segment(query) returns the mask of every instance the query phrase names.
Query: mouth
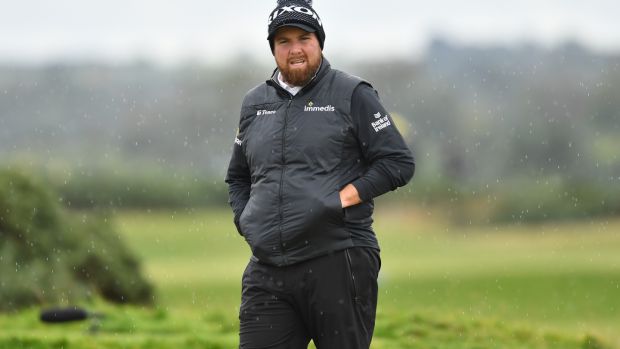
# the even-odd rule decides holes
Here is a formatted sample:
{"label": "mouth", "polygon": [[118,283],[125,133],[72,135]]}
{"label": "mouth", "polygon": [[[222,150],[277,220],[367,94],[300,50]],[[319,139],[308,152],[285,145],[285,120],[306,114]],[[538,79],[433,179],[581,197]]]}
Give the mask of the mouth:
{"label": "mouth", "polygon": [[304,65],[306,62],[307,61],[303,58],[295,58],[297,59],[293,59],[289,60],[289,65],[292,67],[298,67]]}

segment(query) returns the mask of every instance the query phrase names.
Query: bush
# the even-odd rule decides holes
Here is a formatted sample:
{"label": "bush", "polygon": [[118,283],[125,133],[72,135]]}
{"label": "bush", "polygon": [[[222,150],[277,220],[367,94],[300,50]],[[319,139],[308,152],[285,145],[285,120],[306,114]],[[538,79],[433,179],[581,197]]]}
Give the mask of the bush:
{"label": "bush", "polygon": [[0,311],[15,310],[36,304],[66,303],[89,297],[95,293],[110,301],[121,303],[140,303],[147,304],[153,302],[153,288],[141,275],[139,262],[125,246],[105,215],[84,214],[80,217],[65,211],[54,199],[50,191],[31,177],[17,171],[0,171],[0,276]]}

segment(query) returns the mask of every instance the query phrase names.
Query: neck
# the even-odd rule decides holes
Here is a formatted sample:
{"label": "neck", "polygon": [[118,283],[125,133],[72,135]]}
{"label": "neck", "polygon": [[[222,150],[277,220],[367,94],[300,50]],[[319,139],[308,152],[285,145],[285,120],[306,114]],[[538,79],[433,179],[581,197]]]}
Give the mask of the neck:
{"label": "neck", "polygon": [[292,88],[298,87],[300,86],[293,85],[286,81],[284,76],[279,70],[278,73],[277,77],[280,83]]}

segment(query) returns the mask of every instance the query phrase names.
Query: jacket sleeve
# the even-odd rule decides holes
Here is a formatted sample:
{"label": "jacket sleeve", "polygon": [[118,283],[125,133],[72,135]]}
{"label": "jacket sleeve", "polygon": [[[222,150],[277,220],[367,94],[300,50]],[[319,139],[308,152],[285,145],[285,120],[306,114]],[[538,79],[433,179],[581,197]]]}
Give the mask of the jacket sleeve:
{"label": "jacket sleeve", "polygon": [[242,145],[243,139],[241,128],[242,123],[240,123],[239,130],[235,138],[232,155],[226,175],[225,181],[228,185],[229,197],[229,203],[231,206],[234,213],[234,222],[239,234],[243,234],[239,226],[239,219],[250,197],[251,178],[249,169]]}
{"label": "jacket sleeve", "polygon": [[381,103],[377,93],[369,84],[362,83],[354,91],[351,101],[351,114],[353,125],[363,157],[367,164],[367,169],[363,175],[352,182],[357,190],[362,201],[368,201],[387,192],[395,189],[408,183],[413,176],[415,169],[415,165],[413,155],[396,127],[392,118],[387,112]]}

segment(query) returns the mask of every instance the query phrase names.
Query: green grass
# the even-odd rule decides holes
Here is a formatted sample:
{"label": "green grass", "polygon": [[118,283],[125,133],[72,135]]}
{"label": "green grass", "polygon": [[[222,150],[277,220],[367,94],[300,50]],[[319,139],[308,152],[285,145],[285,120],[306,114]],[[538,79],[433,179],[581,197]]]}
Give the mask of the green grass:
{"label": "green grass", "polygon": [[[620,325],[620,220],[513,226],[451,226],[435,215],[411,208],[385,208],[377,214],[375,227],[382,247],[382,265],[378,314],[373,349],[424,348],[573,348],[577,349],[620,348],[620,336],[616,332]],[[235,231],[228,210],[202,211],[189,210],[180,212],[118,212],[117,225],[129,244],[143,260],[147,275],[157,286],[157,309],[117,307],[95,302],[86,306],[108,314],[98,325],[81,323],[68,326],[46,326],[38,322],[36,309],[9,316],[0,316],[0,348],[235,348],[237,341],[237,317],[240,289],[240,277],[249,257],[249,249]]]}

